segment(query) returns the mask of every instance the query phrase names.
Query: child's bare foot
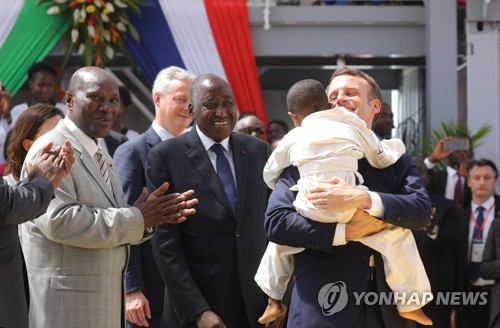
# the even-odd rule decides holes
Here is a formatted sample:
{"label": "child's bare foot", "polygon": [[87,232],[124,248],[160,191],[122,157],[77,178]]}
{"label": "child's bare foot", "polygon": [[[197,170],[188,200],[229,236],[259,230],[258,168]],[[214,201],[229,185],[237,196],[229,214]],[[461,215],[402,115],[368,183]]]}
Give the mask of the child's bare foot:
{"label": "child's bare foot", "polygon": [[399,315],[404,318],[415,321],[420,324],[423,325],[431,325],[433,324],[431,319],[425,315],[425,314],[421,309],[417,309],[417,310],[406,312],[399,312]]}
{"label": "child's bare foot", "polygon": [[263,314],[258,320],[259,324],[264,324],[272,322],[277,318],[281,316],[285,313],[283,309],[281,301],[270,298],[268,300],[268,305],[265,310]]}

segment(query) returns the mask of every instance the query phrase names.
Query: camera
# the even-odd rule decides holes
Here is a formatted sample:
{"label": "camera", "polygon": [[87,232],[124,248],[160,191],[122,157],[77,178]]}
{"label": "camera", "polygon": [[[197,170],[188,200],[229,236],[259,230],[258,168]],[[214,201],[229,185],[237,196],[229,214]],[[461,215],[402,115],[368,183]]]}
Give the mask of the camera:
{"label": "camera", "polygon": [[444,146],[445,150],[454,151],[469,151],[471,147],[470,146],[470,141],[468,138],[464,137],[452,137],[454,138],[445,141]]}

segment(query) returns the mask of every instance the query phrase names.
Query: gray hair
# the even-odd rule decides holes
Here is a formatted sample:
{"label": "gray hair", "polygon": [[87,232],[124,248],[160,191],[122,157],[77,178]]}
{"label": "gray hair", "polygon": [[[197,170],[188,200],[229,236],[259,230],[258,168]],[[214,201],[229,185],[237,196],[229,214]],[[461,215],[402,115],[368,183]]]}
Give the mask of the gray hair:
{"label": "gray hair", "polygon": [[169,92],[170,81],[175,80],[188,80],[192,82],[196,77],[196,75],[182,68],[174,66],[170,66],[160,71],[157,75],[154,82],[152,92],[154,102],[154,93],[160,93],[162,97]]}

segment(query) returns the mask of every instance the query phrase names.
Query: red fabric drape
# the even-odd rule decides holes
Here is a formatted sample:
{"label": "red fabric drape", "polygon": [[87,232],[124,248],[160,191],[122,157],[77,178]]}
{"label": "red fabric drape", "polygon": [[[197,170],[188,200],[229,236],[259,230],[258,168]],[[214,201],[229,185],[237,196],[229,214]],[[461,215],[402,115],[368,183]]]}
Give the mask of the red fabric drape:
{"label": "red fabric drape", "polygon": [[238,108],[240,112],[249,111],[255,112],[264,125],[267,126],[267,121],[261,93],[260,84],[258,78],[254,55],[250,32],[247,4],[247,0],[204,0],[206,9],[211,28],[228,81],[233,91]]}

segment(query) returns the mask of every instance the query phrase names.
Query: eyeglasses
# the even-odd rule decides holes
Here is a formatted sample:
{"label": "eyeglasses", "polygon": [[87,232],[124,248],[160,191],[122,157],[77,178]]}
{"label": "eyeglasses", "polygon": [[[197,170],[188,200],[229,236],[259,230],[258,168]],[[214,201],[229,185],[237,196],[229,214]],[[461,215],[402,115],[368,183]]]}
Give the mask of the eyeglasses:
{"label": "eyeglasses", "polygon": [[263,128],[259,127],[247,127],[239,130],[239,132],[244,134],[251,135],[254,133],[259,134],[257,135],[262,135],[264,132]]}

